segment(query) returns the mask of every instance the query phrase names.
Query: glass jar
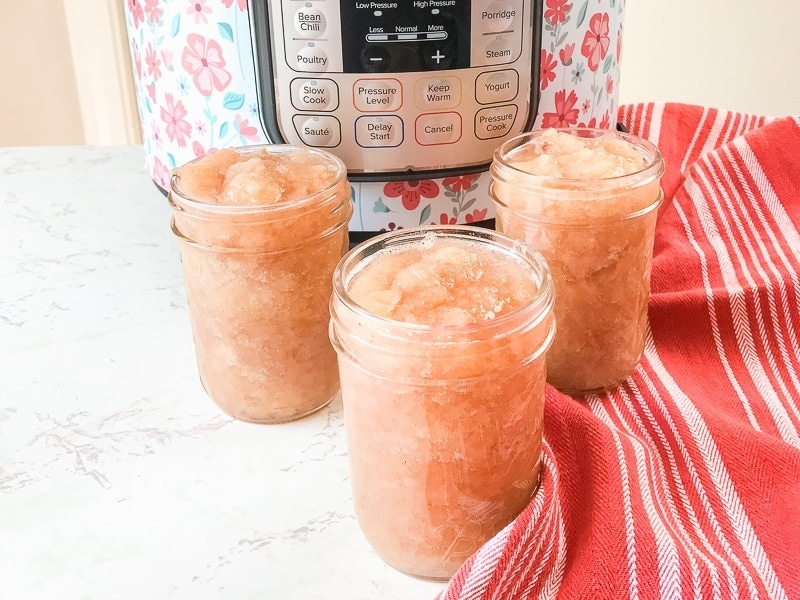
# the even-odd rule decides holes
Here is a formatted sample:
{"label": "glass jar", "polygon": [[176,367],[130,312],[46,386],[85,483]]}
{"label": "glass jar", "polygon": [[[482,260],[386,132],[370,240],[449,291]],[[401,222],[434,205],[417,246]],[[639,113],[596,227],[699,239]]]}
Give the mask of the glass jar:
{"label": "glass jar", "polygon": [[[398,230],[376,237],[354,248],[341,261],[334,274],[334,293],[331,303],[331,339],[338,354],[352,490],[356,515],[365,537],[383,560],[400,571],[419,577],[438,579],[450,577],[471,554],[517,516],[530,500],[538,484],[545,381],[545,353],[554,334],[553,288],[547,266],[539,255],[498,232],[466,226],[445,226]],[[353,281],[364,268],[383,260],[390,277],[394,258],[411,249],[430,256],[440,244],[450,244],[483,253],[494,262],[493,271],[513,271],[506,284],[492,291],[511,298],[524,285],[531,291],[516,309],[479,322],[448,324],[420,324],[383,317],[353,300]],[[399,301],[428,305],[426,300],[407,297]],[[449,307],[436,314],[448,322]],[[379,280],[386,276],[365,272],[365,276]],[[432,283],[423,273],[420,285]]]}
{"label": "glass jar", "polygon": [[[261,423],[276,423],[294,420],[317,410],[333,400],[339,388],[335,353],[327,336],[333,269],[348,248],[348,224],[352,210],[345,166],[339,159],[325,152],[284,145],[239,147],[239,153],[269,152],[281,160],[290,156],[319,163],[334,171],[334,182],[307,196],[271,204],[220,205],[190,197],[182,191],[180,175],[173,175],[169,197],[173,209],[172,230],[178,239],[200,379],[207,393],[222,410],[239,420]],[[300,178],[308,175],[299,170],[291,175]]]}
{"label": "glass jar", "polygon": [[646,140],[629,134],[582,128],[559,130],[587,141],[610,135],[613,144],[625,142],[641,155],[641,166],[629,174],[583,178],[568,178],[531,174],[524,166],[528,154],[535,145],[547,151],[548,145],[542,142],[543,131],[529,132],[508,140],[495,151],[490,171],[493,179],[489,192],[495,204],[497,229],[524,243],[544,256],[552,273],[557,299],[555,310],[558,333],[548,354],[548,382],[565,393],[582,394],[607,389],[626,379],[635,368],[643,353],[646,331],[652,257],[657,210],[662,198],[660,183],[664,162],[658,149]]}

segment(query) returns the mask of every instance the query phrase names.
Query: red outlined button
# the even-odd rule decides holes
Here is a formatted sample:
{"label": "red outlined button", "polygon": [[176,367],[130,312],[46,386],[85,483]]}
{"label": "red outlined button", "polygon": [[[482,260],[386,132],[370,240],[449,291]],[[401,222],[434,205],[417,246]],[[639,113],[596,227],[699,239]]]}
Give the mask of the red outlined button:
{"label": "red outlined button", "polygon": [[421,145],[425,146],[451,144],[456,143],[461,138],[462,132],[462,123],[460,114],[455,112],[445,112],[441,113],[432,113],[422,114],[418,116],[415,122],[415,137],[417,142]]}

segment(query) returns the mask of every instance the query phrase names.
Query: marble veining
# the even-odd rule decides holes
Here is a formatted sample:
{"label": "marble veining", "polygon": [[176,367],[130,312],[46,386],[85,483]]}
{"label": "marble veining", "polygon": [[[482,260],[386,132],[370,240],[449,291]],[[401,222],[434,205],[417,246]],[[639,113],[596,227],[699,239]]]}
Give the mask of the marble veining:
{"label": "marble veining", "polygon": [[0,543],[2,598],[99,598],[372,599],[433,598],[443,585],[409,578],[389,568],[372,552],[359,530],[353,514],[340,400],[300,421],[270,427],[241,423],[220,412],[205,394],[198,380],[177,248],[169,229],[170,210],[164,197],[145,174],[142,147],[0,148]]}

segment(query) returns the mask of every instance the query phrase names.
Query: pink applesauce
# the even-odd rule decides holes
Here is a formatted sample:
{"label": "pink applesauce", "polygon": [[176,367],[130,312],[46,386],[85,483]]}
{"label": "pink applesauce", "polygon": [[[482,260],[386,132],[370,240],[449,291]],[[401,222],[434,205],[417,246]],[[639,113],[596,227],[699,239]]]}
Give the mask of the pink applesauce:
{"label": "pink applesauce", "polygon": [[377,553],[389,564],[406,573],[427,578],[447,578],[484,543],[517,516],[530,500],[537,486],[541,445],[545,377],[544,356],[553,334],[552,285],[542,258],[498,233],[469,227],[403,229],[378,237],[352,250],[342,261],[334,276],[331,337],[338,354],[355,511],[362,531]]}
{"label": "pink applesauce", "polygon": [[655,224],[661,193],[659,183],[665,165],[657,147],[636,136],[601,130],[578,129],[548,130],[522,134],[497,149],[491,169],[493,180],[491,191],[496,207],[498,229],[543,254],[551,270],[556,292],[555,316],[559,331],[548,354],[548,382],[567,393],[583,393],[605,389],[627,378],[637,364],[644,349]]}
{"label": "pink applesauce", "polygon": [[317,410],[329,402],[339,390],[336,357],[327,335],[332,272],[348,246],[347,226],[352,210],[345,168],[341,161],[326,153],[288,146],[255,147],[228,149],[202,157],[176,170],[172,181],[173,229],[179,242],[199,372],[207,393],[225,412],[240,420],[267,423],[289,421]]}

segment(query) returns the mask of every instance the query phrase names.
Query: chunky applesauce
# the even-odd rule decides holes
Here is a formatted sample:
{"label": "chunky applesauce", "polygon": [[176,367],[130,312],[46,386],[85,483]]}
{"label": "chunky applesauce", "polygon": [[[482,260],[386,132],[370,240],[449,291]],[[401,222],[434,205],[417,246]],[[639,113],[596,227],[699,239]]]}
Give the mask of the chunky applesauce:
{"label": "chunky applesauce", "polygon": [[599,130],[547,130],[527,133],[511,140],[497,150],[491,169],[493,178],[491,190],[496,207],[498,229],[522,241],[545,257],[552,272],[556,293],[555,311],[558,333],[548,355],[548,382],[569,394],[603,390],[627,378],[636,366],[644,349],[651,265],[657,209],[661,199],[659,183],[664,164],[660,154],[653,144],[635,136]]}
{"label": "chunky applesauce", "polygon": [[282,422],[308,414],[327,404],[338,392],[336,357],[328,338],[328,304],[332,290],[331,277],[336,264],[348,247],[347,223],[352,212],[350,190],[341,161],[321,152],[287,146],[271,146],[224,150],[198,159],[176,170],[172,181],[173,229],[178,237],[200,378],[208,394],[226,412],[238,419],[256,422]]}
{"label": "chunky applesauce", "polygon": [[338,352],[353,494],[357,518],[366,537],[383,560],[401,571],[422,577],[446,578],[525,507],[537,486],[541,445],[545,378],[544,354],[553,333],[551,283],[542,259],[497,233],[463,234],[473,228],[440,228],[434,232],[405,230],[353,250],[342,262],[335,275],[331,334]]}

